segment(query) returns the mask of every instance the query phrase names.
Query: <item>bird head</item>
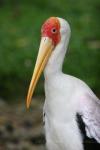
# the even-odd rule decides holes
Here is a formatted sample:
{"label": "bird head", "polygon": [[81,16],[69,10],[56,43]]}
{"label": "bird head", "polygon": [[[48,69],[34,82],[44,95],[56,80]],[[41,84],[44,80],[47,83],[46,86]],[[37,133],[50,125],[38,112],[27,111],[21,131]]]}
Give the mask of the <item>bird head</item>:
{"label": "bird head", "polygon": [[64,36],[65,38],[67,34],[68,38],[70,34],[70,28],[68,22],[63,19],[56,17],[51,17],[47,20],[46,20],[42,26],[41,31],[41,39],[40,46],[36,62],[32,78],[30,84],[27,97],[27,101],[26,104],[27,108],[29,108],[31,101],[33,93],[35,89],[37,83],[39,79],[41,74],[45,67],[48,61],[49,60],[51,55],[56,48],[61,42]]}

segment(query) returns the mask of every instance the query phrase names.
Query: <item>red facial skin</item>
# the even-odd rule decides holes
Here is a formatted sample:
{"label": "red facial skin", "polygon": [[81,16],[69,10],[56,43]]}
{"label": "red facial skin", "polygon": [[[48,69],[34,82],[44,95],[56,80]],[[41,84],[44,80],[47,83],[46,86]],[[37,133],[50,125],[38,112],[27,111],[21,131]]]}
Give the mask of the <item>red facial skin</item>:
{"label": "red facial skin", "polygon": [[59,42],[61,38],[60,33],[60,25],[59,20],[55,17],[50,17],[43,25],[41,31],[42,37],[48,37],[52,39],[54,46],[56,46]]}

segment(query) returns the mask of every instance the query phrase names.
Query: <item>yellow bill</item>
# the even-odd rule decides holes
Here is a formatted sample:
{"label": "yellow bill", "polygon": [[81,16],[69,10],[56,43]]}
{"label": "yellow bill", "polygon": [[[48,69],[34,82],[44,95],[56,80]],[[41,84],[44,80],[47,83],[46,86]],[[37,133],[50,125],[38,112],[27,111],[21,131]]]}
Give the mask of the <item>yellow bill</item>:
{"label": "yellow bill", "polygon": [[37,59],[34,70],[32,78],[30,84],[27,97],[27,101],[26,104],[27,108],[29,108],[31,101],[33,93],[35,89],[37,83],[44,68],[49,58],[54,47],[54,46],[51,39],[47,37],[42,37],[40,45],[39,52],[37,58]]}

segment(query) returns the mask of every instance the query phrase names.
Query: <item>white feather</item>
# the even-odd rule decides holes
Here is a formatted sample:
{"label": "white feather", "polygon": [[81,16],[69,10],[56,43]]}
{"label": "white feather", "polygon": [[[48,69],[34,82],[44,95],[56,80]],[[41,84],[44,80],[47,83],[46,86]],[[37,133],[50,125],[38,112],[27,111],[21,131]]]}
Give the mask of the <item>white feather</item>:
{"label": "white feather", "polygon": [[[83,120],[89,129],[85,128],[88,132],[88,136],[93,137],[98,141],[100,140],[100,106],[98,102],[94,100],[91,99],[95,99],[94,96],[89,88],[80,80],[76,78],[62,73],[62,67],[64,58],[66,51],[66,49],[68,46],[70,34],[70,28],[68,23],[64,20],[60,18],[58,18],[60,22],[61,26],[61,41],[56,47],[52,53],[52,54],[47,64],[44,72],[45,80],[45,102],[44,106],[45,116],[45,128],[47,147],[48,150],[83,150],[82,137],[76,121],[76,114],[79,113],[83,116]],[[92,127],[89,121],[92,119],[98,123],[98,127],[97,127],[92,124]],[[94,107],[96,111],[95,114],[94,114],[90,112],[94,110]],[[91,95],[90,97],[88,96]]]}

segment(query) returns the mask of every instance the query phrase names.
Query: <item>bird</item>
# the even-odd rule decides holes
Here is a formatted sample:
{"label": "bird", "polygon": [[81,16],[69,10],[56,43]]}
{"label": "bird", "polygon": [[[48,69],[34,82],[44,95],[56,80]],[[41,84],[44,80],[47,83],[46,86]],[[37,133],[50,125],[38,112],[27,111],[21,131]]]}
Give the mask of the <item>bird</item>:
{"label": "bird", "polygon": [[58,17],[49,17],[43,24],[41,28],[41,40],[38,54],[34,70],[30,84],[27,96],[26,105],[28,109],[32,100],[32,96],[38,81],[43,71],[44,71],[44,78],[45,100],[43,110],[43,119],[45,123],[44,127],[45,131],[46,143],[46,148],[49,150],[84,150],[83,141],[83,137],[77,122],[77,115],[81,116],[82,121],[84,122],[86,134],[89,138],[94,138],[100,144],[100,103],[99,99],[85,82],[73,76],[63,73],[62,69],[65,56],[68,49],[69,42],[71,34],[70,24],[65,19]]}

